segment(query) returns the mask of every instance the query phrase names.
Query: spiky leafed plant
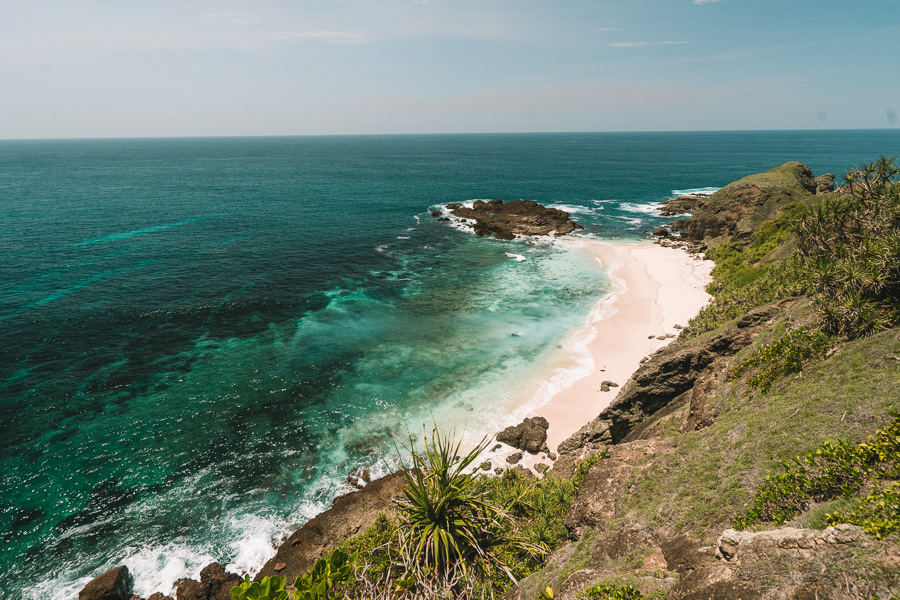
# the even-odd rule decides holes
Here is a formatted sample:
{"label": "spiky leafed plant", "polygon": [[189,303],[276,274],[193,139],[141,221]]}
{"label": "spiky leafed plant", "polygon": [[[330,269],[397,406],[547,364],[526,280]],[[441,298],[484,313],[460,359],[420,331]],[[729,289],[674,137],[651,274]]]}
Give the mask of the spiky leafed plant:
{"label": "spiky leafed plant", "polygon": [[810,287],[825,331],[848,338],[870,335],[900,323],[900,185],[893,180],[900,172],[892,159],[882,157],[873,163],[848,172],[841,195],[827,199],[820,205],[807,211],[797,225],[799,260],[810,275]]}
{"label": "spiky leafed plant", "polygon": [[503,505],[496,505],[489,501],[484,486],[479,485],[479,474],[471,468],[490,440],[484,439],[467,453],[460,455],[461,443],[452,441],[435,430],[430,439],[426,435],[423,453],[413,452],[411,466],[404,469],[408,480],[403,489],[405,498],[399,505],[400,527],[400,547],[407,567],[415,570],[418,576],[445,578],[468,576],[472,570],[499,568],[515,583],[511,570],[492,550],[500,546],[514,546],[528,552],[541,553],[541,548],[523,540],[508,512],[516,498]]}

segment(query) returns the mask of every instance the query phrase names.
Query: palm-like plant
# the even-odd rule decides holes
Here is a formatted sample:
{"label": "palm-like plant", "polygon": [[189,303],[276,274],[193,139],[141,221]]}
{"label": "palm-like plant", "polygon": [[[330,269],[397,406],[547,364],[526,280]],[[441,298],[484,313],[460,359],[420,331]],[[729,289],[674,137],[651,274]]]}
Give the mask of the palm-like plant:
{"label": "palm-like plant", "polygon": [[900,322],[900,203],[900,185],[893,180],[900,172],[891,159],[882,157],[875,162],[847,173],[844,196],[828,199],[806,213],[797,225],[799,260],[810,274],[809,281],[825,331],[849,338],[870,335]]}
{"label": "palm-like plant", "polygon": [[488,570],[498,568],[515,582],[510,570],[493,550],[499,546],[514,546],[533,553],[542,553],[541,548],[522,539],[508,513],[516,498],[500,506],[491,502],[476,470],[471,468],[490,442],[486,438],[465,454],[460,455],[461,443],[452,441],[435,430],[430,441],[426,435],[423,454],[413,453],[411,466],[405,469],[407,482],[403,489],[405,498],[399,505],[400,527],[400,547],[406,566],[420,576],[450,579],[469,575],[472,568]]}

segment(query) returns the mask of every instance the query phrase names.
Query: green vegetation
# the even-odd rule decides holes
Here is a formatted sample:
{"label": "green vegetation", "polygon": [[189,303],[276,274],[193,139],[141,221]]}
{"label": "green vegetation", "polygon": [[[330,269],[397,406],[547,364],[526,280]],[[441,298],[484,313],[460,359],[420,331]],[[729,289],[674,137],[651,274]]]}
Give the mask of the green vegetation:
{"label": "green vegetation", "polygon": [[894,482],[887,485],[883,484],[859,502],[855,509],[847,513],[834,512],[827,515],[827,521],[829,525],[835,525],[841,523],[848,523],[860,526],[862,529],[880,539],[900,531],[900,483]]}
{"label": "green vegetation", "polygon": [[805,211],[797,226],[799,263],[808,276],[813,299],[818,309],[823,328],[827,332],[847,338],[871,335],[900,323],[900,185],[893,180],[900,172],[891,159],[882,157],[878,161],[849,172],[846,177],[848,193],[827,198],[819,205]]}
{"label": "green vegetation", "polygon": [[249,575],[246,575],[243,583],[237,586],[233,587],[230,591],[233,600],[288,600],[288,593],[285,589],[286,578],[276,576],[263,578],[261,582],[251,582]]}
{"label": "green vegetation", "polygon": [[349,555],[341,550],[337,549],[318,559],[308,574],[296,578],[294,585],[294,600],[332,600],[344,598],[343,594],[337,591],[337,587],[348,582],[353,572],[353,568],[358,558],[358,554]]}
{"label": "green vegetation", "polygon": [[336,550],[319,558],[307,575],[295,578],[293,593],[289,593],[285,588],[287,578],[277,576],[265,577],[259,582],[251,582],[249,575],[245,576],[245,581],[229,590],[233,600],[340,600],[346,597],[338,588],[350,581],[357,555],[348,555],[340,550]]}
{"label": "green vegetation", "polygon": [[735,380],[749,373],[746,382],[749,394],[754,390],[765,392],[769,390],[776,379],[781,376],[800,372],[805,363],[814,358],[823,358],[834,341],[823,332],[804,327],[800,327],[785,334],[775,342],[764,346],[732,368],[728,376],[729,380]]}
{"label": "green vegetation", "polygon": [[[849,497],[857,493],[863,485],[872,480],[892,479],[898,476],[900,465],[900,415],[894,413],[894,419],[863,442],[856,445],[847,440],[823,444],[802,458],[797,456],[792,464],[785,461],[783,472],[768,476],[756,492],[751,506],[734,520],[734,528],[743,529],[765,521],[781,525],[808,508],[810,503]],[[895,486],[888,486],[880,492],[868,498],[851,516],[857,523],[881,532],[892,531],[891,527],[900,526],[900,521],[883,520],[884,511],[890,511],[890,503],[897,500]],[[842,521],[839,512],[827,517],[830,524]]]}
{"label": "green vegetation", "polygon": [[641,600],[645,597],[640,593],[638,589],[631,585],[620,586],[605,584],[599,584],[586,588],[583,592],[577,596],[579,600],[583,599],[598,600]]}
{"label": "green vegetation", "polygon": [[690,323],[684,334],[684,338],[692,338],[713,330],[756,307],[802,293],[803,281],[796,262],[789,260],[778,260],[778,249],[789,240],[798,217],[805,209],[804,204],[796,203],[785,207],[778,216],[767,222],[754,232],[748,241],[727,241],[708,248],[707,255],[716,262],[712,272],[713,280],[706,289],[714,298]]}
{"label": "green vegetation", "polygon": [[403,489],[406,499],[400,505],[399,549],[408,571],[418,578],[430,579],[435,577],[448,582],[461,575],[468,577],[470,569],[475,568],[477,574],[488,574],[498,568],[515,583],[515,576],[495,548],[541,555],[546,549],[525,540],[509,513],[525,493],[524,488],[519,495],[503,498],[502,504],[493,502],[476,469],[466,472],[486,447],[488,442],[484,441],[463,456],[459,457],[460,443],[455,444],[435,430],[430,443],[426,437],[424,454],[412,454],[412,466],[406,469],[407,483]]}

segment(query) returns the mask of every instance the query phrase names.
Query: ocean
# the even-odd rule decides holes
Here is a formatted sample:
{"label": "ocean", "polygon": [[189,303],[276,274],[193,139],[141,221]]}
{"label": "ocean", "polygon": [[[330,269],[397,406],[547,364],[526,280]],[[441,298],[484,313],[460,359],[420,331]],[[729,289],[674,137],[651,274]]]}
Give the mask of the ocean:
{"label": "ocean", "polygon": [[[276,542],[350,489],[347,477],[355,467],[380,475],[396,468],[401,454],[435,424],[470,443],[517,421],[590,369],[586,327],[609,288],[608,278],[578,239],[641,240],[662,223],[654,204],[685,192],[710,190],[792,159],[806,162],[818,176],[900,151],[900,130],[866,131],[457,135],[0,141],[0,533],[3,537],[0,598],[71,599],[91,577],[125,563],[136,578],[136,593],[170,592],[175,579],[193,575],[214,559],[236,572],[254,571],[273,555]],[[569,211],[586,230],[565,240],[494,241],[430,216],[446,204],[477,199],[530,199]],[[535,379],[539,366],[563,364],[551,378]]]}

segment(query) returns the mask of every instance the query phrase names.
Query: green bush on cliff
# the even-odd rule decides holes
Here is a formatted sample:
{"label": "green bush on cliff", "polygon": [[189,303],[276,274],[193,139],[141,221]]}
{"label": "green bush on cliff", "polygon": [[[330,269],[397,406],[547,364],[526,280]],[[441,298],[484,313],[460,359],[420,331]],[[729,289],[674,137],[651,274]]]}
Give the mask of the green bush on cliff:
{"label": "green bush on cliff", "polygon": [[285,590],[286,578],[277,576],[268,577],[264,577],[261,582],[251,582],[249,575],[245,575],[245,582],[231,588],[230,593],[234,600],[289,600],[288,592]]}
{"label": "green bush on cliff", "polygon": [[605,584],[599,584],[587,588],[576,597],[580,600],[642,600],[644,597],[637,588],[631,585],[620,586]]}
{"label": "green bush on cliff", "polygon": [[827,199],[819,205],[804,211],[797,226],[799,262],[808,275],[813,299],[826,332],[848,338],[867,336],[900,323],[900,184],[893,180],[900,172],[892,160],[882,157],[877,161],[848,172],[843,193]]}
{"label": "green bush on cliff", "polygon": [[728,375],[729,380],[734,380],[749,374],[746,379],[749,394],[756,390],[766,393],[778,377],[799,372],[811,358],[823,358],[834,340],[822,332],[805,327],[800,327],[785,334],[775,342],[764,346],[732,368]]}
{"label": "green bush on cliff", "polygon": [[784,472],[767,476],[754,496],[752,505],[747,507],[745,512],[735,518],[733,524],[736,529],[744,529],[763,522],[771,522],[779,526],[806,510],[812,502],[820,502],[855,495],[866,482],[897,478],[900,473],[900,414],[893,413],[894,419],[863,442],[855,444],[847,440],[823,444],[802,458],[796,456],[793,463],[783,462]]}
{"label": "green bush on cliff", "polygon": [[779,215],[765,223],[754,232],[748,241],[729,241],[710,247],[706,253],[715,263],[712,273],[712,281],[706,289],[714,298],[690,323],[684,334],[685,338],[695,337],[712,330],[758,306],[801,293],[805,287],[800,265],[793,259],[767,260],[768,255],[787,242],[799,217],[805,209],[801,203],[787,205]]}

